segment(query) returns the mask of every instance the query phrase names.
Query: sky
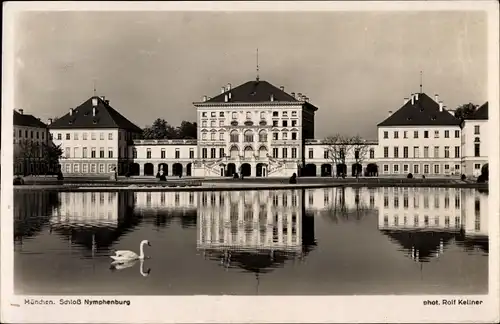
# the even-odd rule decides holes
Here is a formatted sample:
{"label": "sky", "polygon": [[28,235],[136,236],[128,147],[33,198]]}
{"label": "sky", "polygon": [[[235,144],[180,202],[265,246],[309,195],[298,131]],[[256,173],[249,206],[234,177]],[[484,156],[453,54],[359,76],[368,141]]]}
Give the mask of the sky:
{"label": "sky", "polygon": [[105,96],[113,107],[140,127],[148,126],[158,117],[178,126],[182,120],[196,121],[196,110],[192,103],[220,93],[221,86],[231,83],[233,87],[256,78],[256,48],[259,52],[260,79],[284,87],[286,92],[305,93],[317,108],[315,138],[322,138],[337,133],[376,139],[376,125],[401,106],[404,98],[419,90],[421,70],[423,77],[423,91],[432,96],[437,92],[449,110],[465,103],[483,104],[487,99],[487,21],[485,12],[176,12],[94,12],[67,11],[63,12],[24,12],[15,20],[15,107],[45,120],[66,114],[71,107],[76,107],[93,95],[94,83],[98,95]]}

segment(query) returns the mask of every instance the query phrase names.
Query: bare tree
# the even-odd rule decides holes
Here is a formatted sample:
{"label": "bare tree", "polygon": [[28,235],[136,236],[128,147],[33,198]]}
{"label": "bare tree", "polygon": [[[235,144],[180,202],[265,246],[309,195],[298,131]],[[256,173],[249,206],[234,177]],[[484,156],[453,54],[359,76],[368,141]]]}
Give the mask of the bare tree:
{"label": "bare tree", "polygon": [[369,147],[365,140],[358,135],[357,135],[352,138],[351,138],[350,142],[352,146],[352,150],[354,151],[354,157],[355,163],[357,166],[355,168],[355,175],[357,179],[362,171],[362,168],[358,169],[359,166],[361,166],[363,161],[365,161],[369,152]]}
{"label": "bare tree", "polygon": [[[339,134],[334,134],[336,135],[329,136],[323,141],[325,145],[325,149],[328,153],[328,157],[332,162],[332,169],[335,168],[339,164],[344,165],[344,170],[342,170],[342,176],[345,176],[346,171],[346,158],[352,149],[352,139],[348,137],[343,136]],[[336,175],[339,176],[339,174]]]}

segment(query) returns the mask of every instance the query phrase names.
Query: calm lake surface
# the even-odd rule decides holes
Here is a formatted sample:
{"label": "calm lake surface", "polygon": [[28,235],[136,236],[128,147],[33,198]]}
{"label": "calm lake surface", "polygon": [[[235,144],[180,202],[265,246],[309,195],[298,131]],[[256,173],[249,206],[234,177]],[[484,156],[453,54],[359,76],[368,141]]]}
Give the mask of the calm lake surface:
{"label": "calm lake surface", "polygon": [[[418,188],[401,188],[353,189],[330,188],[307,190],[277,190],[213,192],[84,192],[15,191],[15,265],[15,291],[22,294],[181,295],[201,294],[206,295],[341,295],[396,294],[484,294],[488,292],[488,195],[472,189]],[[111,267],[113,249],[139,251],[139,243],[146,238],[152,247],[144,247],[147,260]]]}

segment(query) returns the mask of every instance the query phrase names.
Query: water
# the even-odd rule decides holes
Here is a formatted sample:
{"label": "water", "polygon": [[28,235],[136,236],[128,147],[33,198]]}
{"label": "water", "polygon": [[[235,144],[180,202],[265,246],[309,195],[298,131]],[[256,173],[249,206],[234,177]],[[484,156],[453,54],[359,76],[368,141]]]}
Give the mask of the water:
{"label": "water", "polygon": [[[471,189],[413,188],[344,189],[330,188],[309,190],[205,192],[77,192],[15,191],[15,291],[22,294],[183,295],[199,294],[262,295],[345,295],[390,294],[483,294],[488,292],[488,195]],[[139,252],[139,242],[144,239],[150,240],[152,247],[145,247],[146,261],[127,265],[122,269],[110,269],[112,249],[125,249]]]}

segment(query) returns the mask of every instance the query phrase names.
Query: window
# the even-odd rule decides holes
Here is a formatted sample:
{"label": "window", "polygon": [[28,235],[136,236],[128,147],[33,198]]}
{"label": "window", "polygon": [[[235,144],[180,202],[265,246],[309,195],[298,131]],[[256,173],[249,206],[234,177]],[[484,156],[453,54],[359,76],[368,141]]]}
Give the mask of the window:
{"label": "window", "polygon": [[100,140],[104,140],[104,134],[105,133],[101,132],[100,132],[99,136],[100,134],[99,138]]}
{"label": "window", "polygon": [[419,172],[419,166],[420,165],[417,164],[413,165],[413,172],[414,174],[418,174]]}
{"label": "window", "polygon": [[260,132],[259,133],[259,142],[267,142],[267,132],[263,130]]}
{"label": "window", "polygon": [[435,146],[434,149],[434,158],[439,158],[439,146]]}
{"label": "window", "polygon": [[252,117],[252,116],[251,112],[246,112],[246,119],[251,119]]}
{"label": "window", "polygon": [[180,157],[180,151],[181,150],[177,149],[175,151],[175,159],[179,159]]}
{"label": "window", "polygon": [[66,173],[70,173],[71,171],[71,164],[67,163],[66,166]]}
{"label": "window", "polygon": [[445,138],[449,138],[449,130],[445,130],[444,135]]}
{"label": "window", "polygon": [[214,159],[212,158],[216,158],[216,150],[215,148],[211,148],[210,151],[211,152],[210,157],[210,158]]}
{"label": "window", "polygon": [[219,117],[224,117],[224,112],[219,112]]}
{"label": "window", "polygon": [[360,153],[358,149],[356,149],[354,153],[355,153],[354,156],[355,154],[355,159],[358,160],[359,158],[359,153]]}
{"label": "window", "polygon": [[398,147],[394,147],[394,158],[398,158],[399,156],[399,149]]}
{"label": "window", "polygon": [[151,150],[152,149],[148,148],[146,153],[147,153],[146,157],[147,159],[151,159]]}
{"label": "window", "polygon": [[479,135],[480,133],[480,127],[479,125],[475,125],[474,128],[474,133],[475,135]]}
{"label": "window", "polygon": [[383,170],[385,173],[389,172],[389,165],[385,164],[383,166]]}
{"label": "window", "polygon": [[458,171],[460,170],[460,165],[459,164],[455,164],[455,170]]}
{"label": "window", "polygon": [[166,150],[165,149],[161,149],[161,159],[165,159],[166,157]]}
{"label": "window", "polygon": [[104,148],[101,147],[100,150],[100,156],[99,154],[100,158],[104,158],[105,156],[104,152]]}
{"label": "window", "polygon": [[216,112],[211,112],[211,117],[216,117]]}
{"label": "window", "polygon": [[211,126],[209,126],[213,128],[216,127],[216,121],[211,121]]}
{"label": "window", "polygon": [[384,147],[384,158],[388,158],[389,156],[389,147]]}
{"label": "window", "polygon": [[87,140],[87,133],[85,132],[82,134],[83,140]]}
{"label": "window", "polygon": [[403,167],[403,172],[406,173],[407,173],[409,169],[409,165],[408,164],[404,164]]}
{"label": "window", "polygon": [[137,159],[135,158],[137,158],[137,151],[134,147],[133,150],[133,158]]}
{"label": "window", "polygon": [[394,131],[394,138],[397,139],[399,138],[399,134],[398,131]]}
{"label": "window", "polygon": [[207,148],[203,148],[202,151],[202,158],[205,159],[206,159],[208,155],[207,152]]}
{"label": "window", "polygon": [[405,131],[403,132],[403,136],[406,140],[408,138],[407,135],[407,131]]}
{"label": "window", "polygon": [[437,163],[435,166],[434,164],[434,172],[435,174],[439,174],[440,172],[440,167]]}
{"label": "window", "polygon": [[282,114],[283,117],[288,117],[287,111],[283,111]]}
{"label": "window", "polygon": [[274,133],[273,134],[273,140],[278,140],[278,133],[276,132]]}
{"label": "window", "polygon": [[250,142],[250,143],[254,141],[254,139],[253,132],[251,130],[247,130],[246,132],[245,130],[244,137],[244,142]]}
{"label": "window", "polygon": [[91,135],[91,140],[96,140],[96,133],[92,132]]}
{"label": "window", "polygon": [[314,157],[313,149],[309,149],[308,155],[309,157],[309,159],[313,159]]}
{"label": "window", "polygon": [[223,127],[224,126],[224,122],[225,121],[221,120],[219,122],[219,127]]}
{"label": "window", "polygon": [[192,159],[194,158],[194,150],[192,149],[190,149],[189,154],[189,158]]}
{"label": "window", "polygon": [[217,133],[213,132],[211,134],[211,140],[214,141],[216,140],[216,134]]}
{"label": "window", "polygon": [[75,146],[74,151],[73,157],[76,158],[80,157],[79,154],[79,149],[80,148],[76,147]]}
{"label": "window", "polygon": [[236,112],[232,112],[232,119],[236,119],[237,117],[237,113]]}
{"label": "window", "polygon": [[328,159],[329,157],[329,151],[328,150],[324,150],[324,159]]}
{"label": "window", "polygon": [[420,147],[416,146],[415,145],[413,154],[414,158],[419,158],[419,148]]}
{"label": "window", "polygon": [[292,111],[291,113],[292,117],[297,117],[297,111]]}
{"label": "window", "polygon": [[479,143],[475,143],[474,146],[474,156],[476,157],[480,157],[480,145]]}
{"label": "window", "polygon": [[445,150],[444,152],[445,158],[450,158],[450,148],[449,146],[445,146],[444,150]]}
{"label": "window", "polygon": [[297,133],[296,132],[292,132],[291,135],[291,139],[293,140],[297,140]]}
{"label": "window", "polygon": [[207,113],[206,112],[202,112],[202,117],[207,117]]}
{"label": "window", "polygon": [[238,131],[232,131],[230,134],[230,142],[239,142],[239,136]]}
{"label": "window", "polygon": [[68,147],[66,147],[65,152],[65,156],[66,158],[70,158],[70,148]]}
{"label": "window", "polygon": [[260,119],[265,119],[265,112],[260,112]]}
{"label": "window", "polygon": [[274,117],[278,117],[279,116],[278,111],[273,111],[272,116]]}
{"label": "window", "polygon": [[[74,140],[78,140],[79,136],[78,137],[78,133],[74,133]],[[38,135],[38,133],[36,134]],[[38,138],[38,136],[36,137]]]}
{"label": "window", "polygon": [[219,157],[222,158],[225,156],[224,148],[220,148],[219,151]]}
{"label": "window", "polygon": [[278,122],[279,121],[275,120],[273,122],[273,127],[278,127]]}
{"label": "window", "polygon": [[369,157],[370,159],[374,159],[374,150],[372,147],[369,152]]}
{"label": "window", "polygon": [[207,121],[202,121],[202,127],[205,128],[207,127]]}
{"label": "window", "polygon": [[[66,140],[70,140],[70,133],[66,133]],[[31,131],[31,138],[33,138],[33,131]]]}
{"label": "window", "polygon": [[291,126],[293,127],[297,126],[297,121],[296,120],[292,120],[291,122]]}
{"label": "window", "polygon": [[112,149],[108,149],[108,158],[113,158],[113,150]]}
{"label": "window", "polygon": [[82,167],[82,172],[84,173],[88,173],[88,164],[83,164]]}
{"label": "window", "polygon": [[104,173],[105,172],[104,165],[105,164],[99,164],[99,171],[100,173]]}
{"label": "window", "polygon": [[108,133],[108,140],[112,140],[113,138],[113,133]]}
{"label": "window", "polygon": [[82,154],[83,156],[81,157],[86,158],[88,157],[87,154],[88,156],[88,151],[87,147],[85,147],[82,149]]}
{"label": "window", "polygon": [[419,138],[419,132],[418,131],[414,131],[414,138],[417,139]]}
{"label": "window", "polygon": [[408,152],[409,150],[407,146],[404,146],[403,149],[403,158],[408,158],[409,152]]}
{"label": "window", "polygon": [[449,171],[450,169],[450,165],[446,164],[444,166],[445,171]]}
{"label": "window", "polygon": [[428,132],[429,133],[428,131],[424,131],[424,138],[428,138],[429,136]]}
{"label": "window", "polygon": [[424,174],[428,174],[430,171],[429,170],[429,166],[430,165],[426,164],[424,166]]}
{"label": "window", "polygon": [[285,127],[289,126],[288,125],[287,120],[283,120],[282,122],[282,126]]}
{"label": "window", "polygon": [[284,132],[282,134],[282,139],[286,140],[288,137],[288,135],[287,137],[288,133]]}
{"label": "window", "polygon": [[224,141],[224,133],[219,133],[219,139],[220,141]]}
{"label": "window", "polygon": [[393,166],[394,173],[399,173],[399,165],[395,164]]}
{"label": "window", "polygon": [[96,149],[97,148],[93,147],[91,149],[91,158],[96,158]]}
{"label": "window", "polygon": [[455,151],[454,149],[455,155],[454,153],[455,158],[460,158],[460,146],[455,146]]}
{"label": "window", "polygon": [[384,133],[383,137],[384,135],[384,139],[387,139],[388,137],[388,131],[384,131],[383,135]]}
{"label": "window", "polygon": [[459,130],[455,130],[455,138],[460,138],[460,131]]}
{"label": "window", "polygon": [[291,151],[291,158],[293,159],[297,158],[297,148],[292,148]]}
{"label": "window", "polygon": [[288,152],[287,148],[283,148],[282,151],[283,156],[282,156],[285,160],[287,157],[287,150]]}
{"label": "window", "polygon": [[434,138],[439,138],[439,130],[435,130],[434,133]]}
{"label": "window", "polygon": [[428,146],[424,146],[424,158],[428,158],[429,156],[429,148]]}
{"label": "window", "polygon": [[278,148],[273,148],[273,158],[278,158]]}

